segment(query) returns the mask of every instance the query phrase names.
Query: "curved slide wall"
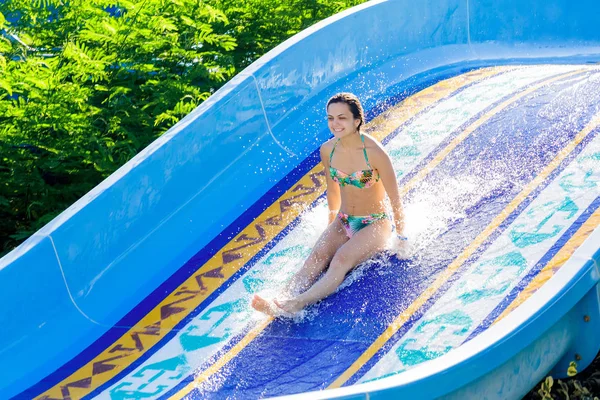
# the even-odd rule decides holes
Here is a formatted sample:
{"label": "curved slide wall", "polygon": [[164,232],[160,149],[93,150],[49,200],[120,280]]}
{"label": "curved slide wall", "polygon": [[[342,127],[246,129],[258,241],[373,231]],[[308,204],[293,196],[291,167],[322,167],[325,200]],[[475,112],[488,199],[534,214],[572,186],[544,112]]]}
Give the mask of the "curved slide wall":
{"label": "curved slide wall", "polygon": [[[598,61],[600,36],[595,27],[600,17],[598,6],[586,1],[574,6],[561,1],[524,4],[517,1],[458,2],[448,1],[412,2],[390,1],[369,3],[329,19],[291,39],[249,67],[176,126],[0,262],[0,295],[3,306],[0,319],[3,330],[0,340],[0,397],[37,395],[61,381],[54,371],[66,365],[80,363],[98,350],[93,345],[121,336],[132,328],[147,329],[142,318],[168,293],[220,248],[239,225],[235,222],[250,210],[261,207],[260,201],[305,173],[314,164],[318,145],[330,136],[323,121],[323,103],[328,96],[342,89],[359,94],[372,117],[408,94],[459,71],[485,65],[548,61],[567,63]],[[572,278],[579,278],[581,299],[598,279],[592,255],[598,251],[589,239],[574,259]],[[455,357],[478,356],[487,346],[483,340],[472,340],[472,346]],[[542,309],[551,297],[560,292],[566,300],[574,291],[558,287],[544,299],[536,298]],[[538,340],[535,327],[523,328],[527,338]],[[400,381],[389,380],[378,383],[393,386]],[[515,327],[504,323],[505,334]],[[522,323],[530,317],[522,313]]]}

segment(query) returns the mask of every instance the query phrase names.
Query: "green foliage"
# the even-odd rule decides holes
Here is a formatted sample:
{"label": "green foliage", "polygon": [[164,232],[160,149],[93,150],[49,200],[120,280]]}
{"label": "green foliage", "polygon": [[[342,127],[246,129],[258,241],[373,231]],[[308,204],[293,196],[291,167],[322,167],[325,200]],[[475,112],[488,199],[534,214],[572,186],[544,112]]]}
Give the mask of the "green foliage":
{"label": "green foliage", "polygon": [[[575,379],[565,382],[558,380],[558,388],[554,384],[553,377],[549,376],[542,382],[541,382],[537,391],[537,399],[546,400],[562,399],[569,400],[600,400],[595,394],[592,389],[579,381]],[[554,392],[553,389],[557,389]]]}
{"label": "green foliage", "polygon": [[553,378],[549,375],[541,384],[541,386],[537,393],[541,396],[542,400],[552,400],[551,392],[553,384]]}
{"label": "green foliage", "polygon": [[[576,361],[571,361],[567,373],[570,378],[565,381],[559,380],[555,381],[551,376],[547,377],[523,399],[528,400],[600,400],[600,352],[593,363],[585,371],[578,375],[578,374]],[[577,379],[573,378],[577,375]]]}
{"label": "green foliage", "polygon": [[[233,76],[270,49],[297,32],[324,18],[364,0],[288,0],[71,0],[7,0],[0,4],[0,28],[9,33],[0,37],[0,256],[37,230],[114,171],[201,103]],[[110,16],[109,7],[116,15]]]}

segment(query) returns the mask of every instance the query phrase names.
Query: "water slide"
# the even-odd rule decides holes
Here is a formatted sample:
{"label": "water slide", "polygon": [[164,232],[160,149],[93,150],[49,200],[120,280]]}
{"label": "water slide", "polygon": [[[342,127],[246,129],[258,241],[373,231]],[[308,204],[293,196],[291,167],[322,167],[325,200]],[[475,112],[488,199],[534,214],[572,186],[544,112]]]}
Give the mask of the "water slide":
{"label": "water slide", "polygon": [[[308,398],[378,398],[519,399],[548,374],[563,378],[573,360],[581,372],[600,350],[600,108],[600,7],[596,1],[536,0],[395,0],[373,1],[338,14],[298,34],[255,62],[151,145],[12,252],[0,260],[0,398],[38,399],[182,399],[245,399],[293,395]],[[327,222],[324,170],[319,162],[319,145],[329,138],[324,108],[327,98],[340,90],[357,93],[367,112],[366,132],[382,142],[396,167],[412,252],[406,259],[386,251],[358,266],[333,295],[293,319],[273,319],[254,312],[248,305],[253,293],[275,293],[303,263]]]}

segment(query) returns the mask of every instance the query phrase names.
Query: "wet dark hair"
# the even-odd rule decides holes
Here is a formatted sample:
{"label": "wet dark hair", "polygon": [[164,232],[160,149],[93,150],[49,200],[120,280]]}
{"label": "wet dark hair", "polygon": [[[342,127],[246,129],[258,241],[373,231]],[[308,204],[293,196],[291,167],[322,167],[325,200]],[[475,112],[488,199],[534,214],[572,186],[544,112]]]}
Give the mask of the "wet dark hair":
{"label": "wet dark hair", "polygon": [[333,103],[346,103],[349,107],[354,118],[360,120],[357,130],[359,131],[365,120],[364,116],[364,112],[361,104],[357,96],[351,93],[343,92],[336,94],[329,99],[327,103],[326,109],[328,109],[329,105]]}

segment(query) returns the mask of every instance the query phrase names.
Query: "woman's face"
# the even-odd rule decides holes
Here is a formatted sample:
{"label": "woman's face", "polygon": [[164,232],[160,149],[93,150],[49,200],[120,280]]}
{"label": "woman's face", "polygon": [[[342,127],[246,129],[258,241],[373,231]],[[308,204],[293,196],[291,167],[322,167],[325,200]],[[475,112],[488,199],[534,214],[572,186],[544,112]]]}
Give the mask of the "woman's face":
{"label": "woman's face", "polygon": [[355,133],[360,123],[360,120],[354,119],[350,107],[345,103],[341,102],[339,103],[332,103],[327,107],[328,121],[328,126],[330,130],[336,138],[342,138],[351,134]]}

